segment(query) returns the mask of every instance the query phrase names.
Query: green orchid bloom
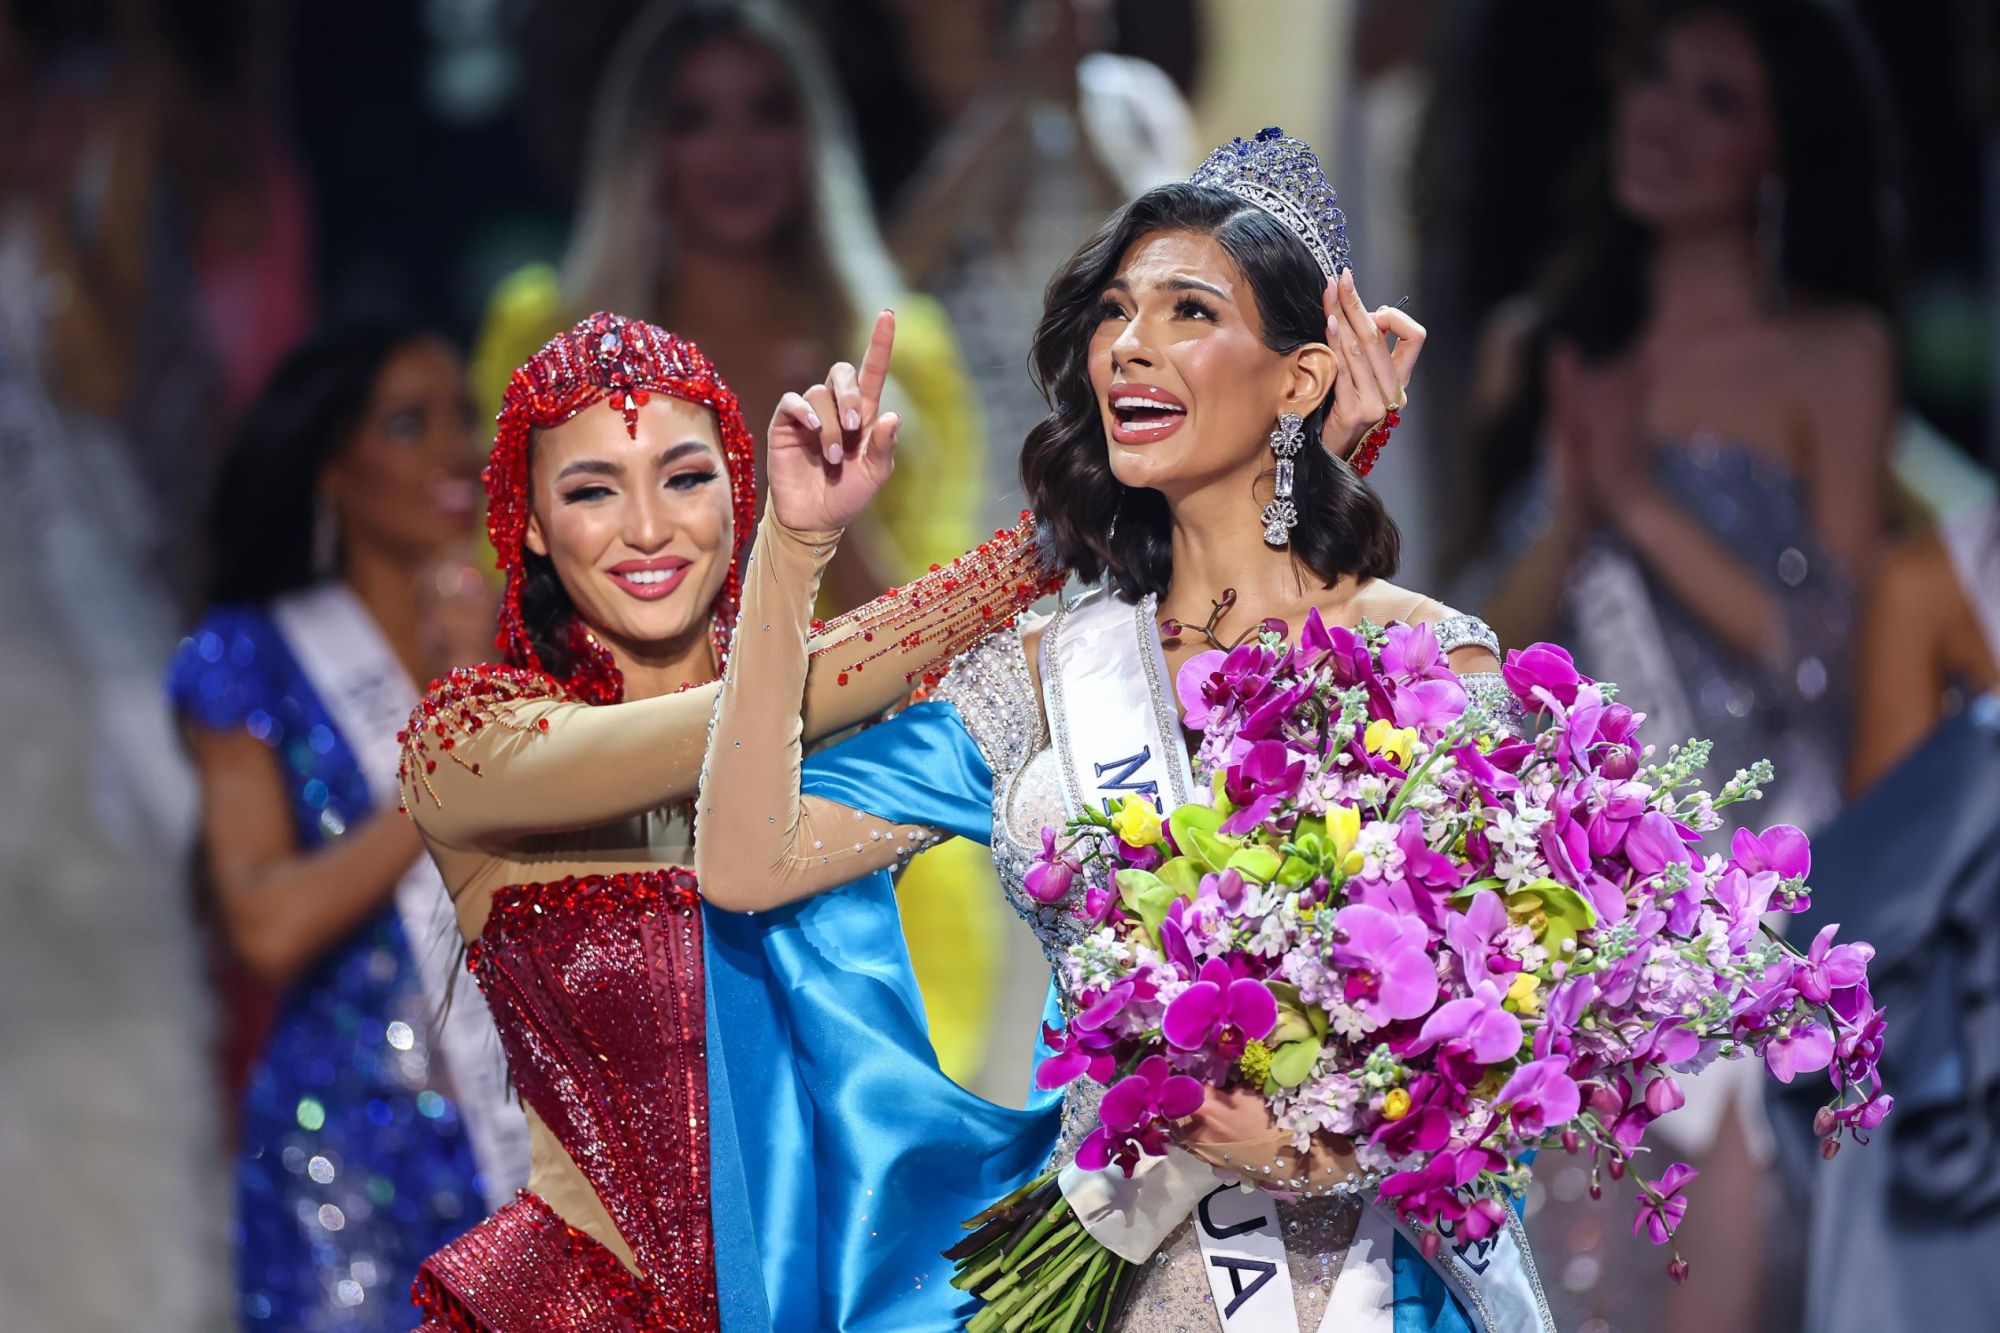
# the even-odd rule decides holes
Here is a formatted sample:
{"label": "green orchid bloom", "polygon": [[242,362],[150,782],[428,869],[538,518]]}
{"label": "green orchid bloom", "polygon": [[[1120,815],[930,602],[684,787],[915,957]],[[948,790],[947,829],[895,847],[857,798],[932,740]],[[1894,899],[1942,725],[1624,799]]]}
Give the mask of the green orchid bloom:
{"label": "green orchid bloom", "polygon": [[1117,872],[1115,879],[1121,901],[1127,911],[1139,919],[1155,949],[1159,949],[1159,930],[1172,903],[1180,895],[1174,887],[1152,872],[1128,867]]}
{"label": "green orchid bloom", "polygon": [[1597,919],[1594,907],[1575,890],[1545,876],[1505,895],[1505,905],[1511,921],[1529,927],[1537,941],[1548,951],[1551,961],[1567,960],[1575,951],[1578,933],[1594,926]]}
{"label": "green orchid bloom", "polygon": [[1246,845],[1245,839],[1219,833],[1220,825],[1227,816],[1222,810],[1189,803],[1174,810],[1168,820],[1176,847],[1204,873],[1221,871],[1234,853]]}

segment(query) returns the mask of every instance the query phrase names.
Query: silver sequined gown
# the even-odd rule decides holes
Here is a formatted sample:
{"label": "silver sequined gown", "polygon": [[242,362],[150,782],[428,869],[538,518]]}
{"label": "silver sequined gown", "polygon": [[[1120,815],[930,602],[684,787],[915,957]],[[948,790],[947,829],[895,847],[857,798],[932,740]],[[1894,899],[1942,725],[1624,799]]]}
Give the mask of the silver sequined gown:
{"label": "silver sequined gown", "polygon": [[[1730,824],[1796,823],[1811,832],[1838,811],[1851,720],[1854,581],[1827,553],[1813,530],[1804,484],[1763,449],[1700,434],[1655,448],[1650,460],[1654,484],[1763,585],[1779,613],[1784,647],[1769,661],[1753,661],[1726,645],[1609,535],[1601,538],[1564,591],[1564,623],[1581,668],[1624,686],[1623,700],[1649,714],[1648,734],[1662,746],[1691,735],[1712,741],[1711,786],[1760,757],[1772,760],[1777,776],[1765,799],[1724,813]],[[1632,570],[1623,584],[1596,582],[1591,572],[1608,558]]]}
{"label": "silver sequined gown", "polygon": [[[959,659],[936,694],[953,703],[994,775],[992,856],[1010,904],[1031,926],[1061,985],[1060,956],[1085,931],[1070,902],[1044,906],[1026,893],[1023,880],[1039,854],[1041,829],[1065,818],[1057,758],[1018,629],[995,633]],[[1220,1327],[1192,1224],[1184,1220],[1155,1254],[1135,1288],[1121,1328],[1126,1333],[1202,1333]],[[1361,1204],[1350,1197],[1278,1203],[1300,1328],[1316,1329],[1358,1223]],[[1094,1122],[1104,1088],[1085,1079],[1070,1085],[1063,1107],[1062,1131],[1050,1164],[1067,1163]],[[1490,629],[1472,617],[1454,616],[1436,626],[1445,651],[1473,644],[1496,646]],[[1512,701],[1497,673],[1463,677],[1469,693],[1496,711],[1508,710]],[[1061,996],[1067,1012],[1074,997]]]}

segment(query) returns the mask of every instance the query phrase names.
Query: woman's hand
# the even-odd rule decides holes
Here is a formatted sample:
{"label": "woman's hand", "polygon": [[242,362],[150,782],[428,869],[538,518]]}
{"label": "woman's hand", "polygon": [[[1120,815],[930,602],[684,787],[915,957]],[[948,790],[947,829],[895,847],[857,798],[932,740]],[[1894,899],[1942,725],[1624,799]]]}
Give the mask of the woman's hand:
{"label": "woman's hand", "polygon": [[437,562],[423,574],[419,594],[424,609],[420,622],[421,645],[429,676],[440,680],[457,667],[494,660],[499,600],[489,580],[464,558],[448,558]]}
{"label": "woman's hand", "polygon": [[1625,357],[1603,364],[1588,364],[1574,344],[1560,340],[1550,348],[1548,368],[1549,419],[1553,466],[1554,508],[1559,520],[1579,530],[1601,523],[1615,524],[1636,498],[1652,493],[1644,453],[1641,424],[1645,398],[1645,379],[1636,358]]}
{"label": "woman's hand", "polygon": [[894,315],[886,310],[879,315],[861,368],[843,362],[833,365],[824,382],[800,394],[787,392],[776,407],[769,431],[767,461],[771,511],[782,525],[798,531],[822,531],[847,527],[892,474],[899,417],[894,413],[878,413],[894,340]]}
{"label": "woman's hand", "polygon": [[[1322,299],[1327,318],[1327,341],[1339,362],[1332,407],[1321,435],[1324,446],[1338,457],[1347,458],[1362,438],[1384,421],[1391,410],[1401,411],[1406,404],[1408,386],[1427,334],[1423,326],[1399,309],[1384,306],[1371,313],[1361,304],[1351,270],[1346,270],[1327,285]],[[1398,339],[1392,350],[1387,342],[1389,334]]]}
{"label": "woman's hand", "polygon": [[1241,1173],[1251,1183],[1305,1180],[1299,1194],[1323,1193],[1357,1169],[1351,1141],[1336,1135],[1316,1134],[1303,1154],[1294,1149],[1290,1132],[1278,1128],[1263,1097],[1246,1089],[1209,1090],[1201,1108],[1183,1125],[1177,1136],[1182,1147],[1213,1166]]}

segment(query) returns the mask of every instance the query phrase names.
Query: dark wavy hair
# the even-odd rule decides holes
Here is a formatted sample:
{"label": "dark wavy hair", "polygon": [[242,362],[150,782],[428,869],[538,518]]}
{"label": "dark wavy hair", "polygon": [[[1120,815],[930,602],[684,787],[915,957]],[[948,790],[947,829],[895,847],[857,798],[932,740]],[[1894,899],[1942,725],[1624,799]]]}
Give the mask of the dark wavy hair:
{"label": "dark wavy hair", "polygon": [[[576,613],[575,608],[549,557],[524,549],[522,553],[523,575],[520,600],[521,620],[530,641],[545,670],[560,680],[568,678],[577,664],[572,650]],[[535,439],[542,432],[536,431],[530,434],[530,457],[533,452]]]}
{"label": "dark wavy hair", "polygon": [[[1767,76],[1778,142],[1777,174],[1786,190],[1777,251],[1781,297],[1859,306],[1893,322],[1900,312],[1900,227],[1894,123],[1886,78],[1860,25],[1839,6],[1816,0],[1669,0],[1645,33],[1649,44],[1694,18],[1720,17],[1735,24],[1747,35]],[[1522,348],[1521,387],[1507,404],[1467,434],[1477,492],[1456,563],[1465,564],[1487,549],[1495,509],[1533,467],[1548,401],[1543,367],[1554,340],[1570,340],[1589,360],[1611,360],[1631,346],[1651,313],[1645,275],[1654,244],[1653,231],[1621,210],[1615,197],[1608,137],[1595,151],[1579,184],[1575,222],[1540,284],[1541,315]]]}
{"label": "dark wavy hair", "polygon": [[309,585],[330,572],[315,568],[316,495],[321,471],[345,448],[363,418],[381,371],[397,352],[417,342],[443,336],[417,322],[384,318],[330,329],[310,337],[280,363],[233,433],[218,474],[207,519],[208,604],[263,603]]}
{"label": "dark wavy hair", "polygon": [[[1088,349],[1099,321],[1102,295],[1128,248],[1150,233],[1181,232],[1212,236],[1245,275],[1261,319],[1265,345],[1282,354],[1325,339],[1324,278],[1307,248],[1270,215],[1224,190],[1178,182],[1149,190],[1108,219],[1051,279],[1030,355],[1031,372],[1051,410],[1023,442],[1020,464],[1024,488],[1055,558],[1089,582],[1104,578],[1126,600],[1165,593],[1172,571],[1170,513],[1160,492],[1121,485],[1111,470],[1098,400],[1089,376]],[[1290,537],[1293,558],[1329,586],[1346,574],[1361,579],[1390,577],[1397,569],[1400,535],[1380,500],[1348,465],[1321,447],[1321,430],[1332,401],[1331,393],[1305,420],[1305,446],[1297,457],[1294,493],[1300,521]],[[1258,523],[1258,506],[1246,495],[1243,523]]]}

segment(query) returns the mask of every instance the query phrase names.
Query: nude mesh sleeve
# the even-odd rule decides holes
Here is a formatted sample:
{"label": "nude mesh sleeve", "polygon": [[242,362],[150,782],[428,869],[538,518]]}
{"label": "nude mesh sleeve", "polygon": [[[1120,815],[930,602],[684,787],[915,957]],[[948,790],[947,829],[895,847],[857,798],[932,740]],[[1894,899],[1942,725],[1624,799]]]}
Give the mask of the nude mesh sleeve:
{"label": "nude mesh sleeve", "polygon": [[[694,796],[720,685],[714,684],[642,701],[592,707],[569,697],[545,677],[511,668],[488,666],[456,671],[420,705],[403,737],[403,801],[429,839],[444,846],[473,847],[531,835],[594,827]],[[1047,584],[1026,523],[937,571],[824,626],[814,626],[803,698],[804,736],[817,740],[884,713],[952,655],[1031,604]],[[746,601],[737,632],[740,643],[753,644],[768,617],[754,621]],[[792,690],[785,708],[799,718],[799,691]],[[807,577],[815,584],[825,557],[808,557],[817,562]]]}
{"label": "nude mesh sleeve", "polygon": [[[762,910],[902,862],[941,835],[924,826],[894,823],[828,800],[801,794],[802,702],[810,719],[813,700],[804,697],[811,605],[837,534],[792,532],[767,515],[745,569],[744,599],[728,671],[718,701],[697,810],[696,868],[706,896],[730,910]],[[870,673],[935,684],[943,661],[1007,623],[1049,583],[1025,530],[1017,529],[890,595],[897,610],[870,618],[845,617],[822,628],[812,650],[835,663],[835,689]]]}

